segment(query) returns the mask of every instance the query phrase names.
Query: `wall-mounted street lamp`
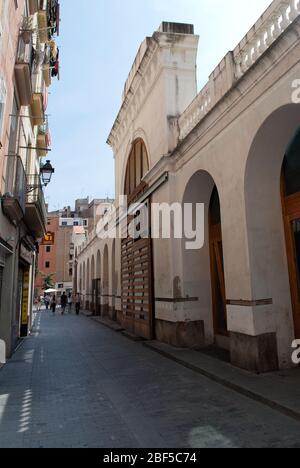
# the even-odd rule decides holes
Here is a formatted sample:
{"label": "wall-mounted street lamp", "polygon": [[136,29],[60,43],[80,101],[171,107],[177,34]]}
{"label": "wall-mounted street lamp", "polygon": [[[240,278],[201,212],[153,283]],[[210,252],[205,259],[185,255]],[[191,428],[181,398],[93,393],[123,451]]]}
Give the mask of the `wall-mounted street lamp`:
{"label": "wall-mounted street lamp", "polygon": [[52,176],[55,172],[55,170],[52,166],[50,160],[48,160],[47,159],[46,164],[43,165],[40,170],[40,174],[42,179],[43,185],[46,187],[51,181]]}
{"label": "wall-mounted street lamp", "polygon": [[27,188],[27,193],[33,192],[33,191],[42,187],[47,187],[50,182],[51,182],[52,176],[55,172],[55,170],[51,164],[50,160],[47,160],[45,164],[41,166],[40,170],[40,174],[35,177],[39,179],[39,183],[29,184]]}

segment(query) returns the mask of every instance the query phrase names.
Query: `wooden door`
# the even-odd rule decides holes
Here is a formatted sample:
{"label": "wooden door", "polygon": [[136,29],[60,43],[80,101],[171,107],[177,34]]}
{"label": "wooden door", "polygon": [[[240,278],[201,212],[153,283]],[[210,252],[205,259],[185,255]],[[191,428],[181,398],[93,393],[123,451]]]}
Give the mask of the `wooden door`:
{"label": "wooden door", "polygon": [[283,196],[283,202],[284,220],[287,250],[291,291],[291,295],[293,307],[295,334],[297,339],[300,338],[300,193],[289,196]]}
{"label": "wooden door", "polygon": [[223,252],[222,235],[221,224],[211,226],[210,233],[210,248],[211,262],[212,284],[213,308],[214,322],[215,334],[218,334],[228,336],[227,322],[226,299],[225,280],[224,273]]}
{"label": "wooden door", "polygon": [[[145,239],[132,239],[130,236],[122,240],[122,268],[121,272],[123,324],[125,328],[133,333],[137,336],[150,340],[154,338],[154,318],[153,320],[154,311],[152,267],[152,242],[150,236]],[[128,224],[132,223],[133,217],[129,215],[128,220]]]}
{"label": "wooden door", "polygon": [[228,336],[227,317],[225,279],[224,272],[223,249],[222,236],[221,215],[219,195],[216,186],[213,191],[210,203],[209,221],[210,233],[210,249],[211,271],[212,294],[213,312],[215,334],[218,335]]}

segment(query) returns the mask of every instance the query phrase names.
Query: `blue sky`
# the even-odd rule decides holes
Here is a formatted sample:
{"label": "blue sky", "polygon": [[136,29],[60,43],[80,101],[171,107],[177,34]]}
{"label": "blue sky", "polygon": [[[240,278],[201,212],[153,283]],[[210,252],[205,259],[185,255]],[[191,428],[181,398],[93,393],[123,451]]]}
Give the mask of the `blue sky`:
{"label": "blue sky", "polygon": [[114,165],[112,151],[105,143],[120,106],[123,87],[139,46],[146,36],[151,36],[162,21],[188,22],[195,24],[195,32],[200,35],[200,42],[198,58],[198,88],[205,84],[210,73],[228,51],[233,49],[268,6],[271,0],[214,0],[84,0],[61,0],[61,34],[57,41],[60,47],[61,69],[61,81],[55,79],[50,90],[50,102],[49,109],[52,138],[52,152],[48,155],[57,172],[45,194],[50,209],[57,209],[69,205],[73,206],[75,199],[89,195],[91,199],[114,196]]}

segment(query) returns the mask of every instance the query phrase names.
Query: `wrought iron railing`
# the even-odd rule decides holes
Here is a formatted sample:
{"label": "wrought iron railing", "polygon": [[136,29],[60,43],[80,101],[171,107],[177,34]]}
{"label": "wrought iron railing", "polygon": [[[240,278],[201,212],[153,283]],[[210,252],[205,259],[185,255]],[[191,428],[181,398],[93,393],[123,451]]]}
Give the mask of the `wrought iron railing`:
{"label": "wrought iron railing", "polygon": [[[30,66],[30,70],[32,70],[34,58],[33,49],[32,36],[30,32],[23,32],[19,37],[18,49],[17,53],[16,62],[18,64],[27,64]],[[23,39],[25,38],[25,34],[27,34],[29,38]]]}
{"label": "wrought iron railing", "polygon": [[27,195],[26,204],[35,204],[40,212],[40,214],[45,222],[47,218],[47,213],[45,199],[43,190],[40,177],[39,175],[27,175]]}

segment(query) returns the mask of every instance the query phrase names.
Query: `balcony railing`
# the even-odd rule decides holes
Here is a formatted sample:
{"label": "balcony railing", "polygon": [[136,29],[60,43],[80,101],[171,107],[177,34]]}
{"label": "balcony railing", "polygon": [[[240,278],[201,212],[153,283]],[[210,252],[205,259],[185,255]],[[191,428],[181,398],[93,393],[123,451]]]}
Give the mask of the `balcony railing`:
{"label": "balcony railing", "polygon": [[26,198],[27,180],[25,170],[22,161],[20,157],[10,156],[11,159],[10,162],[14,176],[13,182],[11,182],[12,187],[8,187],[8,190],[3,198],[3,210],[5,215],[13,222],[20,222],[23,217],[24,217],[26,205]]}
{"label": "balcony railing", "polygon": [[16,63],[25,63],[29,65],[31,69],[32,68],[33,62],[33,49],[32,34],[28,31],[29,36],[24,36],[25,32],[19,36],[19,41],[17,55]]}
{"label": "balcony railing", "polygon": [[252,28],[233,51],[226,55],[210,76],[209,81],[199,93],[191,104],[179,118],[180,140],[184,139],[205,117],[208,112],[218,103],[235,84],[262,56],[300,15],[300,0],[274,0],[269,7]]}
{"label": "balcony railing", "polygon": [[28,175],[27,178],[27,187],[26,210],[25,217],[28,225],[36,238],[42,237],[45,233],[45,229],[47,218],[47,213],[45,200],[42,186],[41,181],[39,175]]}
{"label": "balcony railing", "polygon": [[27,198],[26,203],[33,203],[38,205],[40,209],[41,214],[46,221],[47,215],[46,206],[45,201],[44,194],[41,182],[40,177],[39,175],[30,175],[28,176],[27,177]]}
{"label": "balcony railing", "polygon": [[19,203],[23,212],[25,214],[26,197],[27,179],[25,169],[22,161],[20,157],[17,157],[16,169],[15,190],[15,196]]}

